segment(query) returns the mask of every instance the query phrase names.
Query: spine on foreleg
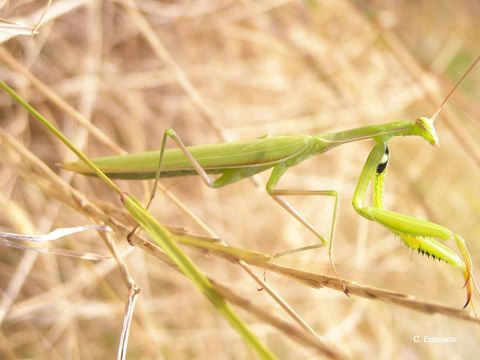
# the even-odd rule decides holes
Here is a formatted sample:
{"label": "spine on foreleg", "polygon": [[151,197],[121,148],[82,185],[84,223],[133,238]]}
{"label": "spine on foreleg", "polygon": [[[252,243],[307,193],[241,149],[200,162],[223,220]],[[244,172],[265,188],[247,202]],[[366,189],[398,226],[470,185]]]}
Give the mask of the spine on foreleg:
{"label": "spine on foreleg", "polygon": [[440,243],[431,237],[414,235],[410,234],[402,233],[397,233],[403,242],[409,247],[417,251],[423,255],[430,256],[440,261],[444,261],[449,264],[462,269],[463,271],[465,268],[465,264],[459,256],[446,246]]}

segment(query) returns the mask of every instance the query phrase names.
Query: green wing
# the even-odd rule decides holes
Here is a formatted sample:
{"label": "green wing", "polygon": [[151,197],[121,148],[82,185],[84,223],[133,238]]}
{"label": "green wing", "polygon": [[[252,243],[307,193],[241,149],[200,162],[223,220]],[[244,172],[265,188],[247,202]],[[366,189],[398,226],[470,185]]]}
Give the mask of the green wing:
{"label": "green wing", "polygon": [[[243,168],[265,168],[265,166],[286,160],[299,154],[306,148],[311,140],[310,136],[300,135],[298,136],[284,136],[226,143],[195,146],[187,147],[193,156],[208,173],[223,173],[226,169]],[[154,178],[158,167],[159,151],[155,151],[93,159],[94,163],[104,172],[111,177],[127,179],[141,179]],[[196,174],[191,164],[179,148],[165,150],[161,176],[183,176]],[[87,175],[91,175],[91,170],[81,162],[72,162],[63,165],[64,169],[81,173]]]}

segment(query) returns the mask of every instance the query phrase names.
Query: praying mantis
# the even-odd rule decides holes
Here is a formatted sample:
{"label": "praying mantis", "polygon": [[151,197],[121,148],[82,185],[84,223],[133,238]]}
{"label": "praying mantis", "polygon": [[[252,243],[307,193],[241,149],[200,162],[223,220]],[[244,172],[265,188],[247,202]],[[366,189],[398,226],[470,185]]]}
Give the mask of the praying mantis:
{"label": "praying mantis", "polygon": [[[330,132],[313,135],[298,135],[278,136],[209,145],[186,146],[173,129],[167,129],[163,135],[160,151],[155,151],[93,159],[94,163],[109,177],[123,179],[147,179],[198,175],[205,184],[211,188],[220,188],[267,170],[272,170],[266,185],[266,192],[282,207],[318,238],[319,243],[273,255],[272,258],[308,249],[327,246],[330,262],[335,272],[332,250],[339,198],[339,193],[335,189],[322,190],[280,189],[277,184],[288,169],[314,156],[319,155],[339,146],[358,141],[370,139],[374,141],[373,147],[361,171],[354,193],[352,203],[354,210],[360,215],[383,226],[401,239],[406,246],[421,253],[445,262],[461,270],[464,278],[467,297],[464,309],[471,301],[474,291],[477,287],[473,275],[473,267],[471,258],[464,240],[460,235],[441,225],[432,222],[389,210],[384,207],[384,183],[389,156],[388,142],[396,137],[409,136],[420,138],[434,146],[438,146],[439,142],[434,122],[446,102],[467,75],[480,60],[480,55],[453,88],[431,118],[421,117],[414,121],[396,121],[383,124],[365,126],[343,131]],[[333,213],[328,238],[321,234],[292,206],[282,198],[288,196],[326,196],[334,199]],[[92,170],[81,162],[64,163],[65,169],[87,175],[93,175]],[[373,200],[371,205],[366,205],[366,194],[371,183],[373,187]],[[442,243],[453,239],[460,255]],[[166,149],[167,139],[172,139],[178,148]],[[211,175],[219,175],[214,179]]]}

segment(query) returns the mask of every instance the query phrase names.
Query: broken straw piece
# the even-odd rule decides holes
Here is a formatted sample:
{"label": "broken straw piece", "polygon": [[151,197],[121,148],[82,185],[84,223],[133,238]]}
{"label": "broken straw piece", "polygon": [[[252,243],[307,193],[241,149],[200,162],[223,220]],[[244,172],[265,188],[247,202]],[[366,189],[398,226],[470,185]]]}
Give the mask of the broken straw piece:
{"label": "broken straw piece", "polygon": [[71,235],[91,230],[104,231],[112,231],[107,225],[84,225],[82,226],[71,227],[65,228],[58,228],[46,234],[40,235],[30,235],[11,233],[4,232],[0,232],[0,238],[11,240],[42,242],[53,241]]}

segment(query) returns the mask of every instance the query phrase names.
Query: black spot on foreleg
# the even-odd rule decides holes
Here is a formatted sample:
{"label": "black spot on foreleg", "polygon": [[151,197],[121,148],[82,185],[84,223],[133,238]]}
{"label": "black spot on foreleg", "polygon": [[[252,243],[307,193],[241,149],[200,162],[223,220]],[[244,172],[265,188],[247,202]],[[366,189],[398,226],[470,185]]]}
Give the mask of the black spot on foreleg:
{"label": "black spot on foreleg", "polygon": [[389,150],[388,146],[386,146],[384,155],[383,156],[379,164],[378,165],[376,170],[377,174],[380,174],[385,171],[386,168],[388,163],[389,157]]}

